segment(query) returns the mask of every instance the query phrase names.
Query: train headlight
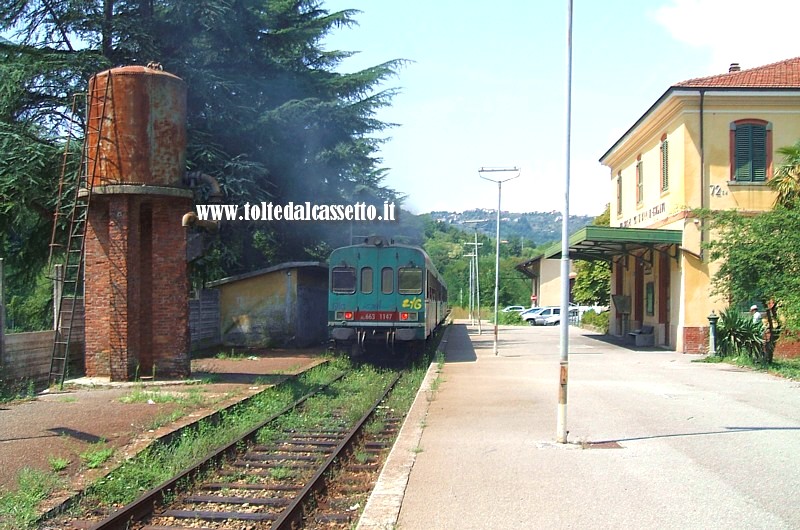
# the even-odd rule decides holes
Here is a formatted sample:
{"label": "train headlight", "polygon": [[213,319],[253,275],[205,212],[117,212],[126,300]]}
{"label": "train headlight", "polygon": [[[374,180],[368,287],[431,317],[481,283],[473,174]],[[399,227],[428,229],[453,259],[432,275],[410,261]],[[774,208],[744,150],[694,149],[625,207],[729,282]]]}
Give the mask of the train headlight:
{"label": "train headlight", "polygon": [[418,319],[418,313],[408,312],[401,312],[400,315],[400,320],[403,321],[417,321]]}

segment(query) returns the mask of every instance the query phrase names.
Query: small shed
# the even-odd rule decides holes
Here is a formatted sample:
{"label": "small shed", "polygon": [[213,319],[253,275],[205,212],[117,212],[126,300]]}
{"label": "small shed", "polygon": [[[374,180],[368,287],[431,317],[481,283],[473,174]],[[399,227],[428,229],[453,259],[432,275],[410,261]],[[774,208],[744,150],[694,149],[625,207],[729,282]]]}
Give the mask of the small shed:
{"label": "small shed", "polygon": [[305,347],[324,342],[327,336],[327,300],[328,266],[321,262],[288,262],[274,266],[211,282],[206,285],[220,290],[220,325],[223,345],[236,346]]}

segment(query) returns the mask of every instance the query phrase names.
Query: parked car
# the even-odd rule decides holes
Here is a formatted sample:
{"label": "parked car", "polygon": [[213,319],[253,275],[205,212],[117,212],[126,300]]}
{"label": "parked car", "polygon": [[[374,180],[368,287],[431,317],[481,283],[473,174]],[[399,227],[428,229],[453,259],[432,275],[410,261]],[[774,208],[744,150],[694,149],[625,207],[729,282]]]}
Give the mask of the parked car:
{"label": "parked car", "polygon": [[516,305],[514,306],[508,306],[503,309],[502,308],[502,312],[507,313],[512,312],[516,312],[520,313],[526,310],[527,309],[523,306]]}
{"label": "parked car", "polygon": [[534,316],[531,325],[556,325],[560,323],[560,314],[561,308],[553,306],[544,308]]}
{"label": "parked car", "polygon": [[520,315],[521,319],[525,322],[527,322],[531,325],[536,325],[534,319],[542,310],[547,309],[544,307],[534,307],[523,311]]}

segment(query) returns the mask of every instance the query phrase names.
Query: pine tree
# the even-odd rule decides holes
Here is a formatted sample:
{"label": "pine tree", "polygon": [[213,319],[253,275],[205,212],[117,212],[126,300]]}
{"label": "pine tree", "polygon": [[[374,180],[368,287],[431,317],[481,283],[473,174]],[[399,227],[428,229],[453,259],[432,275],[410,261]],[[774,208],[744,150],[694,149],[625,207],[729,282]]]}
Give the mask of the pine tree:
{"label": "pine tree", "polygon": [[[0,145],[7,148],[0,167],[0,228],[26,229],[29,235],[46,233],[58,174],[59,156],[68,122],[81,128],[83,107],[70,111],[70,96],[86,89],[89,76],[111,66],[157,62],[188,84],[188,168],[217,176],[227,195],[226,202],[312,200],[319,202],[345,202],[366,194],[376,201],[398,197],[382,184],[384,176],[377,153],[382,141],[377,135],[391,125],[375,119],[375,111],[389,104],[395,90],[379,88],[401,63],[395,60],[351,74],[338,73],[335,68],[352,53],[324,49],[324,38],[334,30],[354,26],[356,11],[327,12],[317,0],[171,0],[156,3],[151,0],[1,0],[0,5],[0,32],[9,38],[0,42]],[[263,224],[226,226],[222,246],[216,250],[217,264],[227,274],[264,265],[264,260],[299,259],[319,251],[324,234],[319,224]],[[32,252],[28,259],[39,259],[47,253],[45,238],[25,238],[43,251]],[[18,221],[32,211],[40,220],[32,227]]]}

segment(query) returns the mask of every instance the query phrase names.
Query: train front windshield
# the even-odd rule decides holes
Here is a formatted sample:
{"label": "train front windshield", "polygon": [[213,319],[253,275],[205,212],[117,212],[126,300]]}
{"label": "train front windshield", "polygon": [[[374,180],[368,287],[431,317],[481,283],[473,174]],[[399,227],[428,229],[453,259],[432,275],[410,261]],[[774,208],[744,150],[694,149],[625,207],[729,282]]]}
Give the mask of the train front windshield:
{"label": "train front windshield", "polygon": [[331,284],[331,288],[334,293],[351,294],[355,292],[356,282],[356,278],[355,269],[351,267],[335,267],[332,271]]}
{"label": "train front windshield", "polygon": [[416,268],[399,268],[398,273],[398,292],[401,294],[419,294],[422,292],[423,280],[423,273],[422,269],[414,267]]}

